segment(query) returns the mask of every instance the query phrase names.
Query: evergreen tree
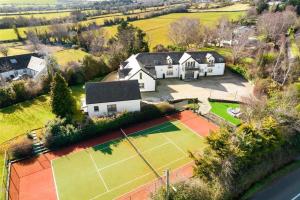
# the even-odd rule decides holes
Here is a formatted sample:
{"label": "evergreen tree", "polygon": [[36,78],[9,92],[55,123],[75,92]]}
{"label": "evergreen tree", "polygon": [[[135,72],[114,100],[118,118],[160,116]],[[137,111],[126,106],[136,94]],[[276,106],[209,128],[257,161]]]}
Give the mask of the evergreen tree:
{"label": "evergreen tree", "polygon": [[73,97],[72,98],[71,90],[69,89],[65,80],[59,73],[56,73],[52,82],[51,87],[51,102],[52,112],[58,116],[61,117],[68,117],[74,113],[75,109],[75,101]]}

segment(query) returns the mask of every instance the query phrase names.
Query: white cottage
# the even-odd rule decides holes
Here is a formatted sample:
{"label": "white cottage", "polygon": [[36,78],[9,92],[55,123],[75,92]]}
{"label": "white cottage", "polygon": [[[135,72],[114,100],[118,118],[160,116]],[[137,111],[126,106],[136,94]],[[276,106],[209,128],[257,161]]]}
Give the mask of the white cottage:
{"label": "white cottage", "polygon": [[211,52],[205,51],[207,52],[170,52],[148,53],[140,53],[129,57],[126,61],[121,63],[120,68],[118,73],[119,77],[119,80],[138,80],[140,89],[142,91],[155,91],[156,87],[156,79],[174,78],[178,78],[182,80],[197,79],[202,76],[208,76],[223,75],[225,68],[225,59],[220,55],[216,52],[211,51]]}
{"label": "white cottage", "polygon": [[90,82],[86,83],[85,88],[86,92],[85,107],[87,112],[90,117],[106,116],[111,115],[118,113],[127,111],[128,112],[140,111],[141,93],[140,95],[139,85],[137,80],[129,80],[127,81],[100,82]]}
{"label": "white cottage", "polygon": [[31,54],[27,54],[12,56],[4,57],[0,58],[0,78],[6,80],[16,80],[21,79],[24,75],[31,78],[36,79],[47,72],[46,62],[42,57],[35,53],[29,53]]}

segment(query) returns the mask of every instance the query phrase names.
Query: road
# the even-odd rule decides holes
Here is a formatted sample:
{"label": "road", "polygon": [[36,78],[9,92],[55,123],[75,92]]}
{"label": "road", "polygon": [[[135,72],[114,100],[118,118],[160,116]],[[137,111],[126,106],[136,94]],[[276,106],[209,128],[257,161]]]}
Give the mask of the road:
{"label": "road", "polygon": [[264,189],[261,191],[255,194],[251,199],[252,200],[300,200],[300,168],[299,168],[282,177],[277,180],[276,180]]}

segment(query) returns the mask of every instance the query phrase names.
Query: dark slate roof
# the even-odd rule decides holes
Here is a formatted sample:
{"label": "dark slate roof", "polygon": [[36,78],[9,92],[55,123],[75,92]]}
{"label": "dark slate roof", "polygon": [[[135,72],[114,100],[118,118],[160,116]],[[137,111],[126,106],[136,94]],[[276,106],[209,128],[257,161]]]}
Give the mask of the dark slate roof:
{"label": "dark slate roof", "polygon": [[217,53],[218,52],[212,51],[205,51],[201,52],[186,52],[191,55],[191,57],[199,63],[204,63],[208,62],[206,60],[206,56],[208,53],[213,55],[213,56],[215,59],[215,63],[224,63],[225,61],[224,57]]}
{"label": "dark slate roof", "polygon": [[130,80],[126,81],[122,81],[104,82],[89,82],[85,84],[86,96],[86,104],[104,103],[107,102],[115,102],[119,101],[136,100],[141,99],[141,96],[138,81],[136,80]]}
{"label": "dark slate roof", "polygon": [[125,78],[129,73],[132,69],[133,68],[125,68],[123,69],[119,69],[118,74],[120,79],[121,78]]}
{"label": "dark slate roof", "polygon": [[[136,58],[140,65],[146,68],[147,69],[155,66],[156,65],[167,65],[167,57],[170,56],[172,60],[172,64],[179,64],[180,59],[184,53],[184,52],[158,52],[156,53],[139,53]],[[220,63],[224,62],[224,57],[217,53],[218,52],[210,51],[199,51],[197,52],[185,52],[187,53],[191,55],[197,62],[202,63],[206,63],[206,57],[207,53],[208,53],[212,54],[215,58],[215,63]]]}
{"label": "dark slate roof", "polygon": [[179,64],[179,61],[181,57],[183,54],[183,52],[159,52],[155,53],[139,53],[136,58],[139,63],[144,67],[149,68],[149,67],[153,67],[156,65],[167,65],[167,57],[170,56],[173,64]]}
{"label": "dark slate roof", "polygon": [[32,56],[38,57],[42,57],[35,53],[29,53],[31,54],[27,54],[12,56],[4,57],[0,57],[0,73],[8,71],[15,70],[23,69],[27,68],[28,65]]}

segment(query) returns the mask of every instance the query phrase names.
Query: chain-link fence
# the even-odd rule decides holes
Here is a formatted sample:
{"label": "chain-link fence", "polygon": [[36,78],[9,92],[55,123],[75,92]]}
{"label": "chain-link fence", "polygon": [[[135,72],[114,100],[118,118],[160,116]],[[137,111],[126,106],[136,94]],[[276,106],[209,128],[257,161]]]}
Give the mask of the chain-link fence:
{"label": "chain-link fence", "polygon": [[[166,182],[166,177],[162,177],[164,178],[162,179],[159,178],[154,181],[144,185],[118,198],[118,200],[134,200],[147,199],[151,199],[151,195],[157,192],[161,187],[165,186]],[[169,178],[171,184],[174,184],[189,179],[193,174],[193,162],[190,163],[179,168],[171,172]]]}

